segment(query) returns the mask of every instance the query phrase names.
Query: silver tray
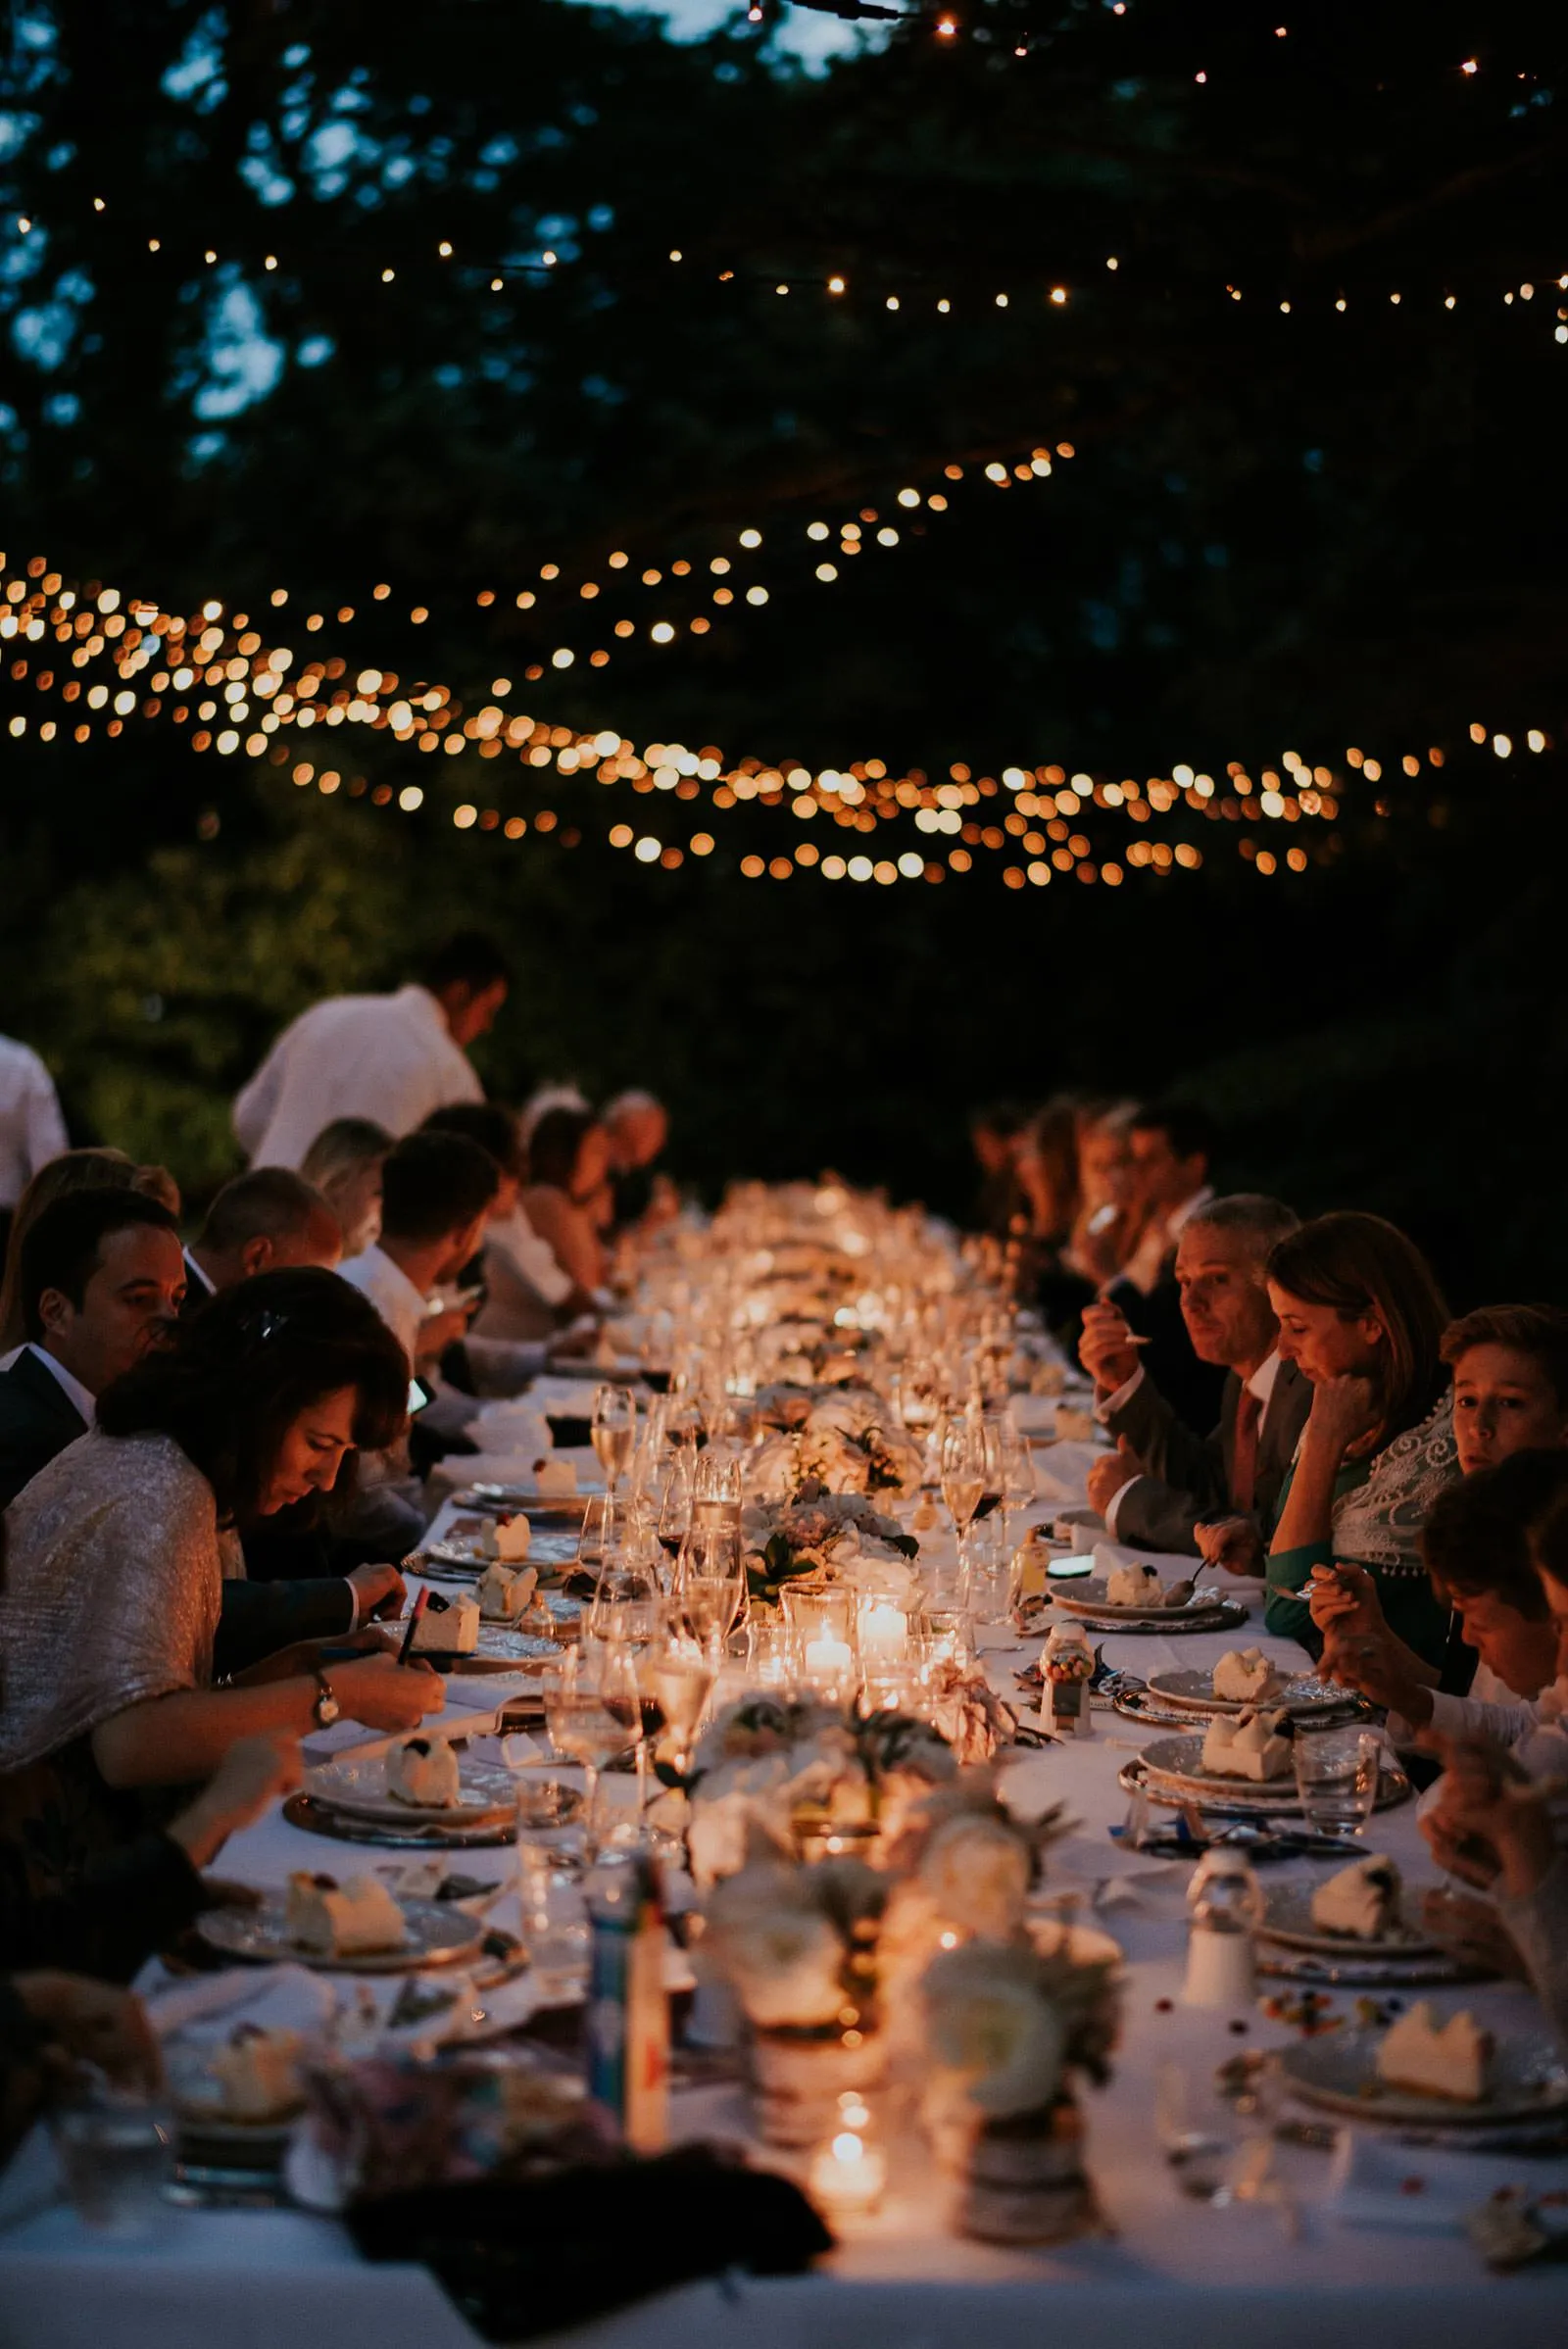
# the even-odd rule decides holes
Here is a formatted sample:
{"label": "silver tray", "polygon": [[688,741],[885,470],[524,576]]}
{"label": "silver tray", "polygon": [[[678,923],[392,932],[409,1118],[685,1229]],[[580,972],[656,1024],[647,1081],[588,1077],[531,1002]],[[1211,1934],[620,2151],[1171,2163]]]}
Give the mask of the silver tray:
{"label": "silver tray", "polygon": [[452,1906],[415,1899],[400,1902],[408,1933],[402,1949],[322,1956],[304,1951],[286,1935],[284,1894],[270,1893],[254,1910],[215,1909],[197,1917],[195,1930],[207,1943],[226,1957],[244,1962],[271,1964],[291,1962],[321,1971],[376,1975],[417,1971],[464,1962],[478,1953],[486,1930],[483,1924]]}

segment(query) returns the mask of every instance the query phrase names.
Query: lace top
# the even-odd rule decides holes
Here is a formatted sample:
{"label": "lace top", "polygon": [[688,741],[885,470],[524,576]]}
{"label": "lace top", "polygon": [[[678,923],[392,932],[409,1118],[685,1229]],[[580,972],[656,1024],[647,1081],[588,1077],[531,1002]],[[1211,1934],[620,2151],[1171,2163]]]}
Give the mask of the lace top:
{"label": "lace top", "polygon": [[1336,1497],[1333,1507],[1333,1556],[1358,1564],[1381,1577],[1426,1577],[1419,1546],[1419,1533],[1439,1493],[1459,1475],[1450,1397],[1446,1393],[1426,1419],[1397,1436],[1376,1455],[1366,1480]]}
{"label": "lace top", "polygon": [[172,1439],[157,1433],[117,1439],[92,1430],[66,1448],[34,1478],[6,1511],[4,1587],[0,1590],[0,1770],[15,1771],[55,1752],[134,1704],[210,1682],[222,1581],[244,1573],[239,1538],[219,1527],[214,1489]]}

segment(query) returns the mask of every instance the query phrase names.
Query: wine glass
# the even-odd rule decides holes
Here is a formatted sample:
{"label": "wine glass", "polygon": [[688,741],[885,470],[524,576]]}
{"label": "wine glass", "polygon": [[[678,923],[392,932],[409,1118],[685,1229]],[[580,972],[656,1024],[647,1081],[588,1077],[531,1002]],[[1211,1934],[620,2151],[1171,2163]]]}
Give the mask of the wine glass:
{"label": "wine glass", "polygon": [[944,1500],[950,1512],[960,1556],[964,1557],[968,1531],[986,1492],[985,1460],[980,1429],[970,1417],[955,1415],[949,1422],[943,1436],[941,1458],[941,1478]]}
{"label": "wine glass", "polygon": [[584,1853],[591,1859],[597,1852],[599,1780],[606,1765],[641,1739],[641,1718],[635,1676],[629,1653],[617,1642],[585,1639],[540,1676],[546,1723],[553,1745],[563,1756],[583,1766],[585,1785]]}
{"label": "wine glass", "polygon": [[677,1567],[676,1597],[684,1627],[710,1657],[716,1675],[724,1644],[739,1619],[747,1592],[743,1554],[738,1534],[727,1528],[694,1528],[682,1548]]}
{"label": "wine glass", "polygon": [[692,1742],[716,1677],[715,1665],[701,1647],[684,1639],[672,1638],[650,1648],[638,1663],[638,1684],[643,1695],[645,1736],[659,1733],[649,1730],[649,1702],[657,1712],[659,1730],[671,1740],[670,1764],[683,1778],[689,1765]]}
{"label": "wine glass", "polygon": [[608,1384],[597,1387],[593,1398],[591,1424],[592,1444],[605,1474],[609,1493],[613,1496],[620,1475],[631,1460],[636,1437],[637,1408],[635,1395],[629,1387]]}
{"label": "wine glass", "polygon": [[693,1455],[689,1447],[682,1446],[675,1454],[669,1466],[659,1507],[656,1529],[659,1543],[673,1565],[691,1529],[693,1518]]}

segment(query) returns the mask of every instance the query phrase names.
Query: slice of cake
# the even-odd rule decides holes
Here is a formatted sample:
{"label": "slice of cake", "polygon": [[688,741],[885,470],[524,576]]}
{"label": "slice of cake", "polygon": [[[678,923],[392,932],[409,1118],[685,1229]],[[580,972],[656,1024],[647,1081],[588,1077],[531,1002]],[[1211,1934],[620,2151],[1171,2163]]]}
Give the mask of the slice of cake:
{"label": "slice of cake", "polygon": [[1163,1587],[1155,1570],[1146,1562],[1115,1568],[1108,1577],[1106,1588],[1106,1603],[1114,1606],[1135,1607],[1154,1607],[1160,1605],[1163,1595]]}
{"label": "slice of cake", "polygon": [[341,1886],[331,1876],[297,1873],[290,1877],[286,1896],[285,1927],[288,1939],[305,1954],[325,1957],[377,1953],[405,1947],[408,1932],[402,1912],[388,1889],[373,1877],[360,1876]]}
{"label": "slice of cake", "polygon": [[386,1756],[385,1790],[390,1797],[412,1806],[425,1809],[455,1807],[462,1802],[459,1761],[448,1741],[415,1735],[392,1746]]}
{"label": "slice of cake", "polygon": [[1272,1664],[1256,1646],[1243,1650],[1228,1650],[1214,1665],[1212,1675],[1212,1693],[1217,1698],[1254,1704],[1269,1692],[1275,1681],[1275,1672]]}
{"label": "slice of cake", "polygon": [[462,1654],[472,1653],[476,1647],[479,1634],[480,1608],[477,1598],[466,1593],[448,1596],[431,1591],[422,1614],[413,1633],[412,1652]]}
{"label": "slice of cake", "polygon": [[531,1542],[531,1522],[525,1514],[518,1512],[497,1520],[495,1525],[496,1554],[504,1562],[515,1565],[528,1558]]}
{"label": "slice of cake", "polygon": [[1090,1411],[1067,1405],[1058,1405],[1054,1417],[1054,1433],[1057,1440],[1089,1443],[1096,1433],[1096,1423]]}
{"label": "slice of cake", "polygon": [[489,1566],[476,1587],[475,1595],[484,1621],[504,1623],[514,1622],[525,1613],[532,1601],[538,1579],[537,1570],[531,1567],[515,1569],[498,1561]]}
{"label": "slice of cake", "polygon": [[1264,1712],[1250,1708],[1235,1717],[1219,1716],[1208,1726],[1201,1752],[1202,1769],[1223,1776],[1243,1777],[1259,1782],[1281,1777],[1292,1768],[1292,1739],[1289,1716],[1284,1710]]}
{"label": "slice of cake", "polygon": [[575,1496],[577,1489],[575,1465],[568,1461],[543,1457],[534,1463],[537,1488],[541,1494],[556,1497]]}
{"label": "slice of cake", "polygon": [[1377,2053],[1377,2076],[1388,2085],[1454,2102],[1479,2103],[1486,2093],[1487,2068],[1494,2044],[1491,2034],[1477,2026],[1469,2012],[1460,2010],[1440,2027],[1428,2002],[1420,2001],[1396,2020],[1384,2036]]}
{"label": "slice of cake", "polygon": [[1313,1891],[1310,1911],[1312,1923],[1323,1932],[1368,1941],[1383,1939],[1399,1927],[1400,1875],[1393,1860],[1383,1855],[1369,1855],[1336,1873]]}
{"label": "slice of cake", "polygon": [[228,2045],[218,2049],[208,2067],[220,2091],[222,2117],[233,2122],[261,2124],[285,2119],[299,2110],[305,2099],[299,2065],[303,2041],[299,2033],[286,2030],[267,2031],[244,2024],[236,2030]]}

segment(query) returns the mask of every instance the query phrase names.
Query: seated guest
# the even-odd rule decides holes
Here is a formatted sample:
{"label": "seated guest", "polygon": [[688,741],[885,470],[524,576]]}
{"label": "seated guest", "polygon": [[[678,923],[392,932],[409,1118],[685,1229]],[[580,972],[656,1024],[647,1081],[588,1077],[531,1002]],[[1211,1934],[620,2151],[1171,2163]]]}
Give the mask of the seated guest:
{"label": "seated guest", "polygon": [[1146,1370],[1180,1419],[1200,1437],[1213,1427],[1219,1415],[1223,1387],[1223,1372],[1197,1356],[1185,1325],[1175,1271],[1175,1249],[1185,1224],[1215,1196],[1208,1175],[1213,1149],[1212,1122],[1198,1108],[1175,1104],[1138,1109],[1127,1124],[1132,1194],[1131,1220],[1139,1235],[1114,1277],[1103,1287],[1102,1296],[1120,1309],[1133,1332],[1146,1340]]}
{"label": "seated guest", "polygon": [[0,1837],[0,1967],[57,1967],[113,1981],[129,1981],[148,1958],[167,1948],[203,1909],[220,1902],[223,1888],[204,1883],[202,1875],[229,1835],[257,1819],[270,1800],[295,1790],[301,1780],[300,1748],[292,1739],[260,1736],[242,1738],[228,1749],[210,1781],[163,1830],[152,1829],[92,1858],[69,1883],[37,1898],[28,1891],[20,1846]]}
{"label": "seated guest", "polygon": [[0,1293],[0,1368],[5,1368],[24,1339],[20,1290],[21,1246],[31,1224],[57,1197],[86,1189],[133,1191],[157,1198],[176,1219],[180,1208],[176,1190],[172,1206],[152,1180],[165,1170],[140,1166],[119,1150],[87,1148],[68,1150],[50,1161],[32,1178],[18,1204],[5,1252],[4,1286]]}
{"label": "seated guest", "polygon": [[[101,1393],[172,1335],[186,1274],[172,1218],[162,1206],[132,1192],[88,1190],[61,1198],[33,1222],[23,1244],[21,1291],[28,1341],[11,1371],[0,1375],[0,1506],[4,1506],[53,1458],[93,1425]],[[356,1556],[336,1564],[323,1551],[301,1565],[296,1542],[264,1586],[244,1578],[225,1582],[215,1657],[220,1678],[297,1640],[352,1632],[363,1618],[401,1606],[405,1587],[393,1566]],[[265,1539],[259,1525],[247,1537],[252,1545]]]}
{"label": "seated guest", "polygon": [[80,2067],[89,2065],[119,2090],[145,2096],[157,2091],[163,2078],[159,2046],[141,2002],[127,1990],[66,1972],[47,1970],[0,1976],[0,2164],[5,2163],[29,2129],[55,2099],[71,2096]]}
{"label": "seated guest", "polygon": [[1389,1708],[1396,1742],[1409,1743],[1427,1730],[1444,1737],[1488,1737],[1509,1746],[1536,1728],[1535,1700],[1556,1676],[1558,1633],[1532,1546],[1531,1530],[1553,1505],[1568,1498],[1568,1450],[1520,1451],[1439,1492],[1420,1534],[1421,1550],[1438,1601],[1457,1613],[1466,1644],[1479,1659],[1468,1694],[1449,1693],[1437,1685],[1432,1668],[1381,1626],[1372,1631],[1312,1611],[1325,1635],[1321,1673]]}
{"label": "seated guest", "polygon": [[[1551,1787],[1533,1780],[1494,1742],[1454,1737],[1437,1740],[1446,1766],[1433,1806],[1422,1820],[1422,1829],[1441,1868],[1490,1891],[1497,1916],[1523,1960],[1531,1983],[1564,2054],[1568,2056],[1568,1857]],[[1564,1619],[1568,1622],[1568,1588],[1563,1586]]]}
{"label": "seated guest", "polygon": [[1316,1219],[1277,1244],[1266,1265],[1270,1300],[1280,1325],[1280,1355],[1298,1365],[1314,1390],[1299,1447],[1284,1488],[1267,1564],[1269,1631],[1319,1647],[1304,1592],[1314,1570],[1349,1562],[1367,1569],[1392,1631],[1431,1664],[1442,1663],[1449,1618],[1433,1593],[1419,1550],[1419,1530],[1440,1492],[1459,1475],[1440,1340],[1448,1315],[1429,1265],[1410,1240],[1381,1217],[1339,1211]]}
{"label": "seated guest", "polygon": [[974,1229],[1004,1241],[1014,1232],[1015,1218],[1027,1210],[1018,1180],[1018,1155],[1030,1122],[1029,1113],[1019,1102],[999,1101],[973,1111],[969,1121],[969,1139],[980,1177],[974,1211]]}
{"label": "seated guest", "polygon": [[431,1309],[432,1294],[457,1278],[481,1247],[487,1217],[501,1184],[500,1170],[488,1151],[465,1134],[423,1131],[410,1134],[394,1146],[382,1165],[382,1221],[379,1241],[341,1266],[341,1278],[368,1298],[397,1339],[411,1367],[438,1358],[446,1344],[466,1331],[467,1314]]}
{"label": "seated guest", "polygon": [[266,1270],[315,1266],[335,1270],[342,1252],[342,1234],[335,1216],[320,1194],[307,1180],[285,1168],[264,1166],[231,1180],[214,1198],[197,1240],[184,1251],[188,1277],[184,1311],[196,1309],[207,1299]]}
{"label": "seated guest", "polygon": [[297,1167],[328,1120],[348,1115],[370,1119],[396,1136],[411,1132],[431,1109],[449,1101],[482,1099],[482,1088],[466,1052],[491,1026],[507,997],[509,978],[507,961],[492,941],[472,932],[453,937],[423,959],[416,981],[391,994],[336,997],[310,1006],[285,1029],[232,1106],[234,1131],[253,1163]]}
{"label": "seated guest", "polygon": [[603,1289],[608,1268],[605,1250],[593,1220],[592,1205],[610,1171],[610,1142],[605,1129],[590,1112],[562,1108],[547,1109],[534,1127],[527,1145],[530,1181],[521,1201],[531,1226],[550,1248],[563,1271],[581,1289],[592,1294]]}
{"label": "seated guest", "polygon": [[[1185,1221],[1177,1242],[1174,1271],[1187,1332],[1198,1359],[1226,1370],[1219,1425],[1206,1439],[1196,1436],[1160,1394],[1117,1306],[1106,1302],[1087,1307],[1079,1355],[1101,1392],[1096,1414],[1117,1439],[1117,1454],[1097,1460],[1089,1472],[1088,1496],[1114,1541],[1163,1551],[1197,1553],[1199,1516],[1220,1510],[1268,1527],[1311,1399],[1311,1389],[1295,1364],[1283,1361],[1263,1270],[1272,1246],[1298,1227],[1298,1218],[1279,1201],[1256,1194],[1207,1201]],[[1254,1567],[1261,1572],[1262,1541],[1254,1539]]]}
{"label": "seated guest", "polygon": [[340,1224],[343,1256],[359,1255],[375,1242],[380,1228],[382,1163],[395,1139],[383,1127],[365,1117],[335,1118],[315,1137],[301,1163],[300,1173],[318,1190]]}
{"label": "seated guest", "polygon": [[655,1172],[668,1140],[668,1115],[662,1105],[648,1092],[627,1090],[607,1102],[600,1116],[610,1140],[611,1167],[609,1231],[616,1236],[669,1218],[677,1203],[667,1177]]}
{"label": "seated guest", "polygon": [[1461,1472],[1467,1475],[1521,1450],[1568,1444],[1568,1311],[1550,1305],[1504,1305],[1482,1308],[1454,1321],[1443,1336],[1441,1353],[1452,1372],[1453,1426]]}
{"label": "seated guest", "polygon": [[24,1344],[11,1369],[0,1374],[0,1508],[8,1504],[45,1464],[92,1424],[96,1396],[169,1336],[183,1295],[187,1276],[173,1217],[163,1206],[128,1188],[68,1191],[31,1221],[22,1240],[19,1291]]}
{"label": "seated guest", "polygon": [[592,1298],[562,1270],[553,1251],[531,1227],[520,1201],[527,1165],[515,1117],[496,1102],[454,1104],[431,1113],[423,1130],[462,1133],[487,1150],[497,1165],[500,1180],[483,1235],[482,1277],[487,1295],[471,1326],[470,1338],[522,1343],[544,1339],[576,1313],[591,1309]]}
{"label": "seated guest", "polygon": [[329,1665],[288,1649],[221,1688],[213,1679],[223,1582],[240,1572],[243,1530],[271,1511],[353,1484],[355,1450],[393,1442],[406,1415],[407,1362],[373,1309],[333,1273],[303,1270],[263,1274],[215,1300],[100,1397],[97,1425],[42,1469],[5,1513],[0,1642],[7,1666],[0,1697],[0,1830],[23,1848],[31,1892],[54,1890],[94,1853],[140,1831],[142,1789],[185,1786],[211,1776],[238,1739],[263,1733],[297,1737],[343,1715],[384,1732],[408,1731],[444,1700],[440,1680],[380,1650]]}

